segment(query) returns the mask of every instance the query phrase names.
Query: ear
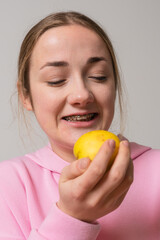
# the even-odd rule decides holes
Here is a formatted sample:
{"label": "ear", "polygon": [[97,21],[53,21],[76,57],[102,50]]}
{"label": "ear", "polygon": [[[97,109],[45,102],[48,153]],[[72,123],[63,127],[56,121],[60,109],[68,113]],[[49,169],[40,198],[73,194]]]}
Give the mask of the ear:
{"label": "ear", "polygon": [[29,94],[25,93],[25,91],[26,90],[22,89],[22,85],[18,82],[17,83],[18,95],[21,102],[24,108],[29,111],[33,111],[33,109],[31,101]]}

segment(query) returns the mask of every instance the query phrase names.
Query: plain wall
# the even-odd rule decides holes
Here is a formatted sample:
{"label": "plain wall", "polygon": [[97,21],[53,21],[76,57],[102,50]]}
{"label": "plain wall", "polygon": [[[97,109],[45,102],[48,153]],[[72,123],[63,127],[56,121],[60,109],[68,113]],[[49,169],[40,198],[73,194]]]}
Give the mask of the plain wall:
{"label": "plain wall", "polygon": [[47,141],[35,123],[32,124],[36,130],[37,134],[31,134],[31,138],[28,138],[24,125],[19,122],[15,111],[17,104],[15,90],[16,90],[17,68],[17,61],[20,45],[27,31],[39,20],[52,12],[72,10],[79,11],[89,16],[101,24],[108,33],[113,42],[121,69],[123,80],[125,83],[127,91],[128,119],[125,132],[125,135],[129,140],[138,142],[141,144],[150,146],[154,148],[160,148],[160,110],[159,106],[160,98],[159,92],[160,88],[160,25],[160,0],[101,0],[97,1],[93,0],[83,0],[79,1],[73,0],[13,0],[0,1],[0,78],[1,82],[0,93],[0,107],[1,111],[0,124],[0,130],[1,136],[0,143],[1,147],[0,156],[0,161],[24,154],[32,151],[44,145]]}

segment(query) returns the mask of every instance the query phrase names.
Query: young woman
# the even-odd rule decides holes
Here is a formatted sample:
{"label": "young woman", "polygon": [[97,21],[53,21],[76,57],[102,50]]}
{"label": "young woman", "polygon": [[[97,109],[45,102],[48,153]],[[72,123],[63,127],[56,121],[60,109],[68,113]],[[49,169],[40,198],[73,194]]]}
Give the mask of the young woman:
{"label": "young woman", "polygon": [[[110,170],[106,172],[107,166],[115,146],[115,142],[111,140],[105,142],[92,162],[87,158],[76,160],[73,154],[73,146],[77,139],[84,133],[99,129],[108,130],[113,120],[116,95],[118,94],[121,108],[121,85],[116,60],[111,42],[100,26],[84,15],[74,12],[62,12],[48,16],[33,27],[23,41],[19,57],[18,80],[17,84],[20,101],[25,109],[33,111],[39,124],[50,140],[48,145],[34,153],[10,160],[2,162],[0,166],[0,239],[10,240],[8,239],[51,240],[55,239],[62,240],[95,240],[120,240],[157,239],[160,234],[159,221],[160,217],[160,194],[159,183],[160,151],[151,149],[134,143],[130,143],[126,140],[121,141],[118,154]],[[134,165],[134,182],[133,179],[133,163]]]}

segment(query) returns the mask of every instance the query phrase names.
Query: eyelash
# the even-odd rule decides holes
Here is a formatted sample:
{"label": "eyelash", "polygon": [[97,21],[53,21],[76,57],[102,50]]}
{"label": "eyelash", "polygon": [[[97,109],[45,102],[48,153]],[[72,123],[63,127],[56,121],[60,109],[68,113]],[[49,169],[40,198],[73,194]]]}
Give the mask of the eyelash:
{"label": "eyelash", "polygon": [[107,80],[107,77],[105,76],[89,76],[89,78],[92,78],[97,80],[102,81],[102,82]]}
{"label": "eyelash", "polygon": [[[102,82],[107,80],[107,77],[105,76],[96,76],[98,77],[94,76],[90,76],[88,77]],[[50,85],[53,86],[53,85],[57,86],[55,85],[60,85],[64,83],[65,81],[65,79],[62,79],[57,81],[51,82],[47,82],[49,86]]]}
{"label": "eyelash", "polygon": [[54,85],[59,85],[64,83],[65,79],[62,79],[57,81],[51,82],[47,82],[49,86],[50,84],[51,86]]}

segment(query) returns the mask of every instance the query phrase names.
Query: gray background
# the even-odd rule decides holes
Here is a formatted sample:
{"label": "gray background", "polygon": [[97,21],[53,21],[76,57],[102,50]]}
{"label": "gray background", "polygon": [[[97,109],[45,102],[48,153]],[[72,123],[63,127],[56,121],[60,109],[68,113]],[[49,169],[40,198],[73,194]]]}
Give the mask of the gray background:
{"label": "gray background", "polygon": [[27,152],[33,151],[45,144],[46,140],[34,120],[32,115],[31,118],[33,129],[29,130],[30,138],[21,120],[18,124],[16,94],[14,94],[16,89],[17,67],[17,61],[20,44],[30,27],[42,18],[51,13],[58,11],[75,10],[86,14],[101,24],[108,33],[111,38],[117,54],[121,69],[123,79],[125,83],[127,91],[127,98],[126,102],[128,106],[127,117],[127,123],[125,133],[126,137],[141,144],[150,146],[154,148],[160,148],[160,106],[159,108],[160,97],[159,93],[160,85],[160,0],[154,0],[83,0],[79,1],[73,0],[5,0],[1,0],[0,5],[0,82],[0,107],[1,111],[0,124],[0,131],[1,135],[0,142],[1,149],[0,154],[0,161],[21,155]]}

